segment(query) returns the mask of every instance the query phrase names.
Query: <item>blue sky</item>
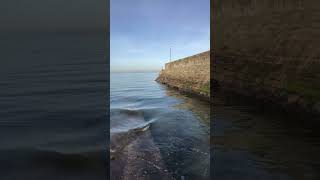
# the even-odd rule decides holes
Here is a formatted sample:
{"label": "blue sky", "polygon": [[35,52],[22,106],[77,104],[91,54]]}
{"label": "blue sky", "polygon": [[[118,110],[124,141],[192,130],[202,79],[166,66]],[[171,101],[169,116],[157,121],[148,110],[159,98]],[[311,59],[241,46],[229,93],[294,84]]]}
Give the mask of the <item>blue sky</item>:
{"label": "blue sky", "polygon": [[205,51],[210,49],[210,0],[111,0],[111,24],[110,31],[111,71],[159,71],[169,59],[169,49],[172,48],[172,60],[181,58]]}

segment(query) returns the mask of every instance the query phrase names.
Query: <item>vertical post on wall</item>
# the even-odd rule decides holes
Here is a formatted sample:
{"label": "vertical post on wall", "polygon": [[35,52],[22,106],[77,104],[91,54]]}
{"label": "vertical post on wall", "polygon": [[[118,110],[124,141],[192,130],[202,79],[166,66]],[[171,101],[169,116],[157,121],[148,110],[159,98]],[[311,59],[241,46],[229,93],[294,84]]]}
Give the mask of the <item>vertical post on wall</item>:
{"label": "vertical post on wall", "polygon": [[171,46],[170,48],[170,63],[171,61]]}

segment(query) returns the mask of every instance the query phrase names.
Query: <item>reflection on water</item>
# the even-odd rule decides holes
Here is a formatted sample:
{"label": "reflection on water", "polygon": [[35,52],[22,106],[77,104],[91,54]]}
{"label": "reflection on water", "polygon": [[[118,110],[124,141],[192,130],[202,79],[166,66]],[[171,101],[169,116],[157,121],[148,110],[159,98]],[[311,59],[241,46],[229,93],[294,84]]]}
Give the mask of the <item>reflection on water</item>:
{"label": "reflection on water", "polygon": [[111,179],[197,179],[201,180],[209,179],[209,104],[191,98],[181,94],[175,90],[169,89],[155,82],[157,73],[114,73],[111,76],[111,164]]}
{"label": "reflection on water", "polygon": [[214,178],[219,179],[262,179],[271,180],[283,179],[294,180],[313,180],[320,179],[319,173],[320,171],[320,134],[318,130],[320,127],[316,121],[309,119],[297,119],[279,114],[262,112],[255,107],[241,102],[230,101],[218,95],[216,96],[212,107],[214,112],[213,116],[214,156]]}
{"label": "reflection on water", "polygon": [[208,126],[210,126],[210,106],[209,102],[204,101],[199,99],[195,97],[193,97],[188,94],[184,94],[174,89],[168,88],[166,92],[167,95],[181,100],[183,101],[179,104],[175,106],[176,108],[188,110],[193,112],[198,118],[201,121]]}

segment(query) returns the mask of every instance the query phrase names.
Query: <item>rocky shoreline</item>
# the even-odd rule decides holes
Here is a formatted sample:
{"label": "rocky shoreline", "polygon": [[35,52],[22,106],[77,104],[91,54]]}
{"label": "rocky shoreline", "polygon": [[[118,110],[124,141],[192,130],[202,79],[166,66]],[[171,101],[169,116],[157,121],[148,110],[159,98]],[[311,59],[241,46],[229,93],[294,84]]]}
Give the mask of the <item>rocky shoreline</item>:
{"label": "rocky shoreline", "polygon": [[210,101],[210,94],[205,92],[194,89],[187,87],[182,86],[184,85],[179,85],[178,83],[174,83],[174,81],[171,81],[167,79],[161,78],[163,77],[158,77],[156,80],[157,82],[162,84],[170,88],[176,89],[177,90],[183,93],[185,93],[199,98],[206,101]]}

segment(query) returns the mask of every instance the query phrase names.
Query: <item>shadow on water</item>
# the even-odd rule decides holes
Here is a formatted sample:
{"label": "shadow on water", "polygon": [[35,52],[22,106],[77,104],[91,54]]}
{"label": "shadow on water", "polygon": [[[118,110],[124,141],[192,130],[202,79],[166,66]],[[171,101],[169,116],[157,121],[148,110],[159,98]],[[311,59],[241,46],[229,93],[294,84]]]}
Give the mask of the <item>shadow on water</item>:
{"label": "shadow on water", "polygon": [[302,118],[297,118],[277,112],[267,112],[262,108],[237,99],[223,97],[217,93],[212,106],[213,110],[213,126],[214,158],[214,178],[219,179],[273,179],[312,180],[319,179],[320,161],[320,135],[318,131],[320,127],[319,123],[316,119]]}
{"label": "shadow on water", "polygon": [[180,102],[173,106],[174,110],[165,116],[159,121],[155,122],[151,127],[151,133],[156,144],[158,144],[161,154],[168,169],[173,175],[174,179],[195,179],[204,180],[209,179],[210,167],[209,157],[210,155],[210,144],[209,137],[210,131],[209,127],[210,121],[210,107],[209,103],[198,99],[190,95],[179,92],[175,89],[169,88],[165,88],[166,95],[179,100]]}
{"label": "shadow on water", "polygon": [[191,111],[196,115],[201,122],[209,126],[210,124],[210,103],[206,101],[201,100],[198,98],[191,95],[187,93],[178,92],[177,90],[171,88],[167,88],[166,93],[168,96],[173,97],[182,101],[181,103],[175,106],[176,108]]}

